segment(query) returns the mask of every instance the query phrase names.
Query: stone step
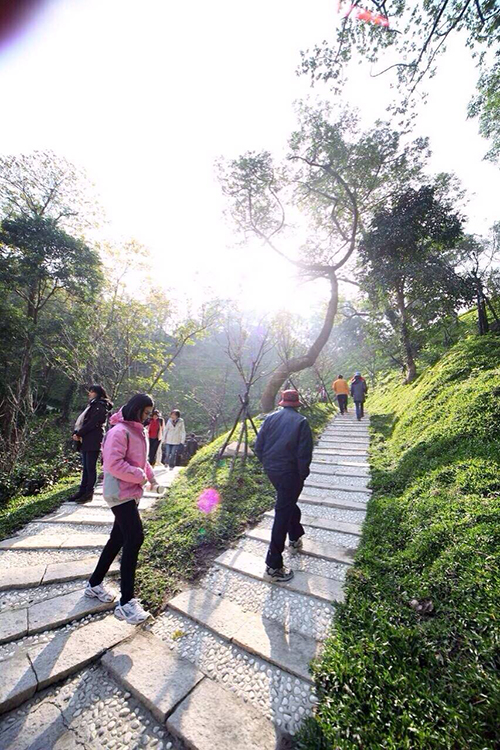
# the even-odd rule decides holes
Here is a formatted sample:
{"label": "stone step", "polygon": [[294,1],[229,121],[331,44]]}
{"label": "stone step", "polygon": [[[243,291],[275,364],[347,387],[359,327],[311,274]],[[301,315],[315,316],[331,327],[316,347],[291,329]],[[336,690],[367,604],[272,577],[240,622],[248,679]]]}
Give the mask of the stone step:
{"label": "stone step", "polygon": [[[303,539],[303,547],[299,554],[307,555],[337,562],[348,565],[352,565],[355,552],[355,550],[345,547],[335,546],[318,542],[310,539]],[[269,543],[271,536],[271,529],[261,529],[257,527],[244,533],[248,538]]]}
{"label": "stone step", "polygon": [[[94,496],[93,500],[84,504],[68,501],[61,507],[69,510],[84,509],[94,510],[97,509],[101,510],[106,509],[111,512],[109,505],[104,499],[103,496],[98,494]],[[139,505],[139,510],[149,510],[155,505],[158,500],[158,496],[142,498]]]}
{"label": "stone step", "polygon": [[371,496],[371,489],[361,489],[341,483],[335,478],[331,483],[326,481],[322,478],[321,480],[317,479],[311,480],[309,476],[304,485],[304,491],[311,495],[333,495],[338,492],[338,495],[357,502],[368,502]]}
{"label": "stone step", "polygon": [[59,534],[38,534],[24,537],[19,536],[4,540],[0,542],[0,550],[38,550],[61,549],[75,549],[96,548],[103,547],[109,539],[109,534],[89,533],[83,533],[79,534],[74,532],[66,536],[61,537]]}
{"label": "stone step", "polygon": [[198,683],[191,694],[183,700],[166,722],[167,729],[180,738],[190,750],[207,750],[211,747],[215,750],[280,750],[285,748],[278,729],[254,708],[248,705],[212,680],[206,678]]}
{"label": "stone step", "polygon": [[31,635],[48,630],[53,630],[75,620],[79,620],[89,615],[109,610],[115,607],[115,602],[104,603],[85,596],[83,589],[43,600],[28,607],[5,611],[0,614],[0,643],[15,641],[27,635]]}
{"label": "stone step", "polygon": [[317,465],[325,467],[338,467],[339,469],[350,468],[369,471],[370,465],[360,457],[343,458],[338,456],[321,456],[313,455],[313,462]]}
{"label": "stone step", "polygon": [[320,646],[319,642],[298,633],[290,633],[279,623],[263,618],[257,614],[244,611],[237,605],[202,589],[188,589],[168,602],[168,607],[188,617],[248,652],[252,653],[305,681],[313,682],[308,668],[311,660],[319,654]]}
{"label": "stone step", "polygon": [[317,448],[319,450],[334,448],[339,448],[347,450],[353,449],[359,451],[363,451],[367,454],[369,445],[369,441],[345,440],[341,438],[337,438],[335,439],[329,439],[325,440],[321,439],[318,443]]}
{"label": "stone step", "polygon": [[325,457],[334,457],[343,458],[347,457],[364,459],[366,463],[367,454],[367,450],[358,450],[354,448],[346,448],[344,445],[339,447],[334,447],[330,448],[322,447],[315,447],[313,454],[313,460]]}
{"label": "stone step", "polygon": [[351,477],[369,479],[370,477],[370,471],[368,466],[365,467],[358,465],[351,466],[347,465],[340,465],[331,463],[319,462],[314,459],[310,465],[310,470],[312,474],[319,474],[327,476]]}
{"label": "stone step", "polygon": [[[291,591],[328,602],[344,600],[341,582],[309,573],[297,571],[291,581],[286,584],[286,590]],[[238,549],[229,549],[214,560],[216,565],[233,570],[262,582],[275,589],[275,584],[269,583],[264,576],[265,570],[265,563],[261,558]]]}
{"label": "stone step", "polygon": [[337,498],[333,495],[324,495],[302,494],[299,499],[300,504],[321,506],[356,511],[363,513],[363,520],[366,513],[366,504],[342,498],[343,497]]}
{"label": "stone step", "polygon": [[[359,537],[362,533],[362,528],[361,524],[350,523],[339,520],[333,520],[303,513],[301,517],[301,525],[306,526],[333,531],[338,531],[346,534],[350,534]],[[274,519],[274,511],[269,511],[264,514],[266,518]]]}
{"label": "stone step", "polygon": [[113,615],[84,626],[74,631],[58,633],[48,644],[40,644],[28,648],[27,652],[21,652],[12,658],[2,662],[2,678],[0,682],[0,714],[13,709],[33,696],[35,692],[63,679],[100,657],[105,651],[131,635],[136,628],[118,620]]}
{"label": "stone step", "polygon": [[131,640],[117,645],[102,657],[102,664],[119,683],[145,705],[160,722],[164,723],[182,700],[191,693],[198,683],[206,678],[192,663],[173,654],[168,646],[152,634],[139,631]]}
{"label": "stone step", "polygon": [[345,475],[336,473],[332,474],[328,474],[323,471],[318,472],[316,469],[311,469],[311,473],[308,478],[307,483],[320,486],[327,485],[333,488],[342,488],[348,491],[351,489],[368,492],[370,491],[368,485],[370,477],[364,476],[360,476]]}

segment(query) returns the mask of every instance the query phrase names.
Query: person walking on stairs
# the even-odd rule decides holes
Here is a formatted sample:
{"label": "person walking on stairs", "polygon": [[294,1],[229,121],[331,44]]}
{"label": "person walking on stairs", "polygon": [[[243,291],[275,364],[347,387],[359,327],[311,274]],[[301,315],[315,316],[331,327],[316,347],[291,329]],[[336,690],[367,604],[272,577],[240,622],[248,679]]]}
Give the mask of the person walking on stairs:
{"label": "person walking on stairs", "polygon": [[151,466],[154,466],[156,462],[156,457],[163,433],[163,420],[158,410],[154,409],[151,419],[148,425],[149,449],[149,457],[148,459]]}
{"label": "person walking on stairs", "polygon": [[109,399],[105,390],[101,385],[90,385],[88,393],[89,402],[85,410],[81,413],[76,421],[73,434],[73,439],[77,448],[81,453],[82,464],[83,468],[80,487],[76,494],[67,499],[71,502],[84,503],[92,500],[95,486],[97,481],[97,464],[104,433],[104,427],[108,414],[112,407],[112,403]]}
{"label": "person walking on stairs", "polygon": [[270,582],[281,583],[289,581],[293,578],[293,571],[283,567],[283,554],[287,533],[289,538],[289,545],[292,550],[298,551],[303,547],[302,538],[305,532],[300,522],[301,514],[298,502],[305,480],[309,474],[313,448],[313,439],[308,420],[297,411],[301,405],[297,390],[285,390],[279,403],[281,409],[267,416],[259,431],[255,445],[255,452],[277,493],[275,508],[275,515],[271,535],[271,541],[266,559],[266,577]]}
{"label": "person walking on stairs", "polygon": [[336,395],[339,406],[340,412],[342,414],[347,413],[347,409],[349,392],[349,386],[346,380],[344,380],[342,375],[339,375],[337,379],[332,383],[332,388]]}
{"label": "person walking on stairs", "polygon": [[103,496],[114,514],[114,522],[109,539],[102,552],[96,567],[89,580],[85,590],[85,595],[108,603],[115,597],[101,585],[119,551],[123,548],[120,568],[121,578],[121,597],[114,616],[131,624],[138,624],[150,616],[134,596],[135,577],[138,555],[144,539],[138,505],[148,480],[154,492],[158,485],[152,468],[147,459],[148,443],[144,424],[152,415],[154,403],[148,394],[135,394],[121,410],[113,415],[110,420],[111,427],[103,442],[103,463],[104,475]]}
{"label": "person walking on stairs", "polygon": [[179,410],[175,409],[171,413],[165,427],[163,439],[163,455],[162,462],[171,469],[175,468],[178,451],[183,447],[186,440],[186,433],[184,421]]}
{"label": "person walking on stairs", "polygon": [[356,372],[351,384],[351,395],[355,404],[357,421],[360,421],[364,416],[364,403],[366,395],[368,391],[367,385],[365,379],[362,377],[360,372]]}

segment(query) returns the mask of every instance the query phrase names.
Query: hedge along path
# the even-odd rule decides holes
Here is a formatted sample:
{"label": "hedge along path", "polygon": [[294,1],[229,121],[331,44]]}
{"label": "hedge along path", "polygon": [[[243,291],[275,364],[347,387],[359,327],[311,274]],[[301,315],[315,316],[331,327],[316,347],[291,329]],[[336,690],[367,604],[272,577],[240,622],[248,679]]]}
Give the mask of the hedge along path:
{"label": "hedge along path", "polygon": [[[115,701],[98,700],[98,689],[84,700],[85,709],[77,716],[62,705],[63,729],[82,735],[82,718],[89,709],[92,720],[86,723],[91,735],[83,746],[93,747],[92,742],[106,737],[106,747],[187,747],[202,750],[268,750],[289,747],[289,738],[312,711],[316,702],[308,663],[318,655],[331,624],[335,602],[342,600],[344,577],[354,558],[369,497],[367,463],[368,420],[358,423],[352,415],[338,416],[328,424],[314,453],[313,464],[300,501],[306,535],[303,553],[285,556],[285,563],[295,570],[295,577],[288,585],[271,585],[264,580],[265,559],[274,513],[265,513],[257,526],[247,531],[233,548],[221,554],[197,584],[169,600],[166,610],[154,621],[138,629],[117,621],[107,610],[114,606],[84,602],[81,587],[100,545],[107,539],[109,511],[98,494],[89,506],[65,506],[24,531],[11,545],[9,554],[41,555],[48,548],[55,556],[73,554],[72,562],[35,562],[28,570],[12,566],[0,576],[0,587],[13,599],[5,611],[4,632],[9,650],[13,643],[27,643],[7,659],[11,688],[0,687],[2,711],[9,710],[51,683],[77,673],[95,685],[94,669],[98,669],[100,683],[110,689]],[[21,749],[34,739],[26,727],[40,724],[32,719],[20,728],[15,712],[0,724],[0,747]],[[59,632],[48,644],[37,644],[33,639],[52,626]],[[49,586],[69,587],[51,590],[52,598],[36,599]],[[86,664],[102,655],[100,665],[89,670]],[[80,535],[80,547],[69,550],[76,534]],[[41,713],[39,702],[27,714]],[[99,719],[104,706],[106,724]],[[155,499],[146,497],[145,505],[151,505]],[[143,727],[152,728],[150,740]]]}

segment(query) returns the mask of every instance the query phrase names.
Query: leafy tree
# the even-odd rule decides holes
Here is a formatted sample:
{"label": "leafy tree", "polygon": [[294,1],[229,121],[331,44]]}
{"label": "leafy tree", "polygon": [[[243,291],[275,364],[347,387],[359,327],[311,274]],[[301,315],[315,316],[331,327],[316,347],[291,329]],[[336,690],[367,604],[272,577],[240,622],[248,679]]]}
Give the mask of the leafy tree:
{"label": "leafy tree", "polygon": [[472,235],[465,236],[461,244],[462,258],[465,274],[471,285],[476,300],[478,320],[478,331],[481,336],[490,330],[489,317],[493,317],[496,325],[500,327],[500,313],[495,307],[500,296],[500,272],[499,268],[500,252],[500,223],[496,223],[492,229],[489,237],[479,237]]}
{"label": "leafy tree", "polygon": [[[342,280],[352,281],[350,266],[359,235],[377,209],[403,184],[410,184],[418,176],[427,152],[427,141],[422,138],[403,146],[400,134],[383,124],[362,133],[357,115],[345,110],[333,117],[329,106],[312,108],[302,105],[299,111],[299,128],[290,138],[288,156],[284,164],[275,165],[270,153],[248,153],[220,167],[220,178],[223,191],[228,200],[230,214],[245,241],[253,236],[293,265],[306,280],[325,278],[329,283],[330,295],[321,329],[305,350],[281,363],[270,376],[262,398],[262,409],[266,412],[273,410],[277,391],[293,374],[313,366],[330,335],[338,307],[338,283]],[[299,219],[306,222],[305,231],[289,222]],[[295,257],[283,250],[285,244],[296,248]]]}
{"label": "leafy tree", "polygon": [[436,198],[436,186],[424,186],[417,190],[409,189],[394,198],[390,207],[378,211],[360,245],[360,275],[361,284],[375,310],[382,313],[397,338],[406,370],[406,382],[413,381],[417,373],[415,358],[428,326],[438,318],[456,309],[468,296],[467,286],[455,271],[459,258],[457,246],[462,236],[462,220],[448,201]]}
{"label": "leafy tree", "polygon": [[90,302],[96,294],[101,283],[99,256],[82,241],[71,236],[57,226],[55,220],[41,216],[24,216],[3,220],[0,232],[0,286],[11,296],[17,297],[20,303],[16,309],[22,332],[18,328],[17,357],[10,367],[8,393],[3,405],[3,420],[7,437],[13,439],[20,417],[28,415],[32,409],[32,372],[34,356],[41,343],[41,330],[46,323],[50,302],[57,300],[78,300],[85,303]]}
{"label": "leafy tree", "polygon": [[[500,146],[498,119],[500,108],[498,93],[499,64],[498,59],[492,64],[488,51],[497,49],[500,41],[500,6],[496,0],[413,0],[356,0],[346,6],[348,11],[338,28],[335,45],[326,40],[312,49],[302,52],[301,72],[310,76],[312,83],[322,80],[330,83],[339,94],[347,79],[347,65],[356,53],[372,64],[381,63],[383,68],[374,75],[381,75],[391,71],[396,73],[400,97],[394,108],[401,113],[406,111],[417,89],[435,73],[439,56],[446,51],[446,43],[452,35],[464,34],[465,43],[477,61],[479,71],[478,94],[471,102],[469,115],[479,117],[481,134],[493,138],[493,145],[486,157],[492,159],[497,158]],[[359,6],[383,15],[388,19],[388,26],[359,22],[355,11]]]}

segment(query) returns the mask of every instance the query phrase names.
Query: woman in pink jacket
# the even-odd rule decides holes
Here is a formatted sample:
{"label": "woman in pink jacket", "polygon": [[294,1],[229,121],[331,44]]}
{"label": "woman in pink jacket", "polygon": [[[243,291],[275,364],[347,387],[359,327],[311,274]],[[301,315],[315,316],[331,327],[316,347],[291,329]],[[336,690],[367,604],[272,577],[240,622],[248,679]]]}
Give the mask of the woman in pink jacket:
{"label": "woman in pink jacket", "polygon": [[148,441],[143,423],[150,418],[154,404],[150,396],[146,394],[137,394],[110,419],[111,428],[105,437],[102,448],[104,479],[103,494],[115,517],[111,534],[85,590],[87,596],[106,602],[112,601],[114,596],[103,587],[102,582],[117,554],[123,547],[121,563],[121,599],[115,610],[115,616],[132,624],[140,623],[149,617],[149,613],[145,611],[138,600],[134,598],[134,586],[138,555],[144,539],[142,524],[138,510],[139,501],[143,494],[145,484],[149,481],[153,488],[157,486],[153,470],[148,461]]}

